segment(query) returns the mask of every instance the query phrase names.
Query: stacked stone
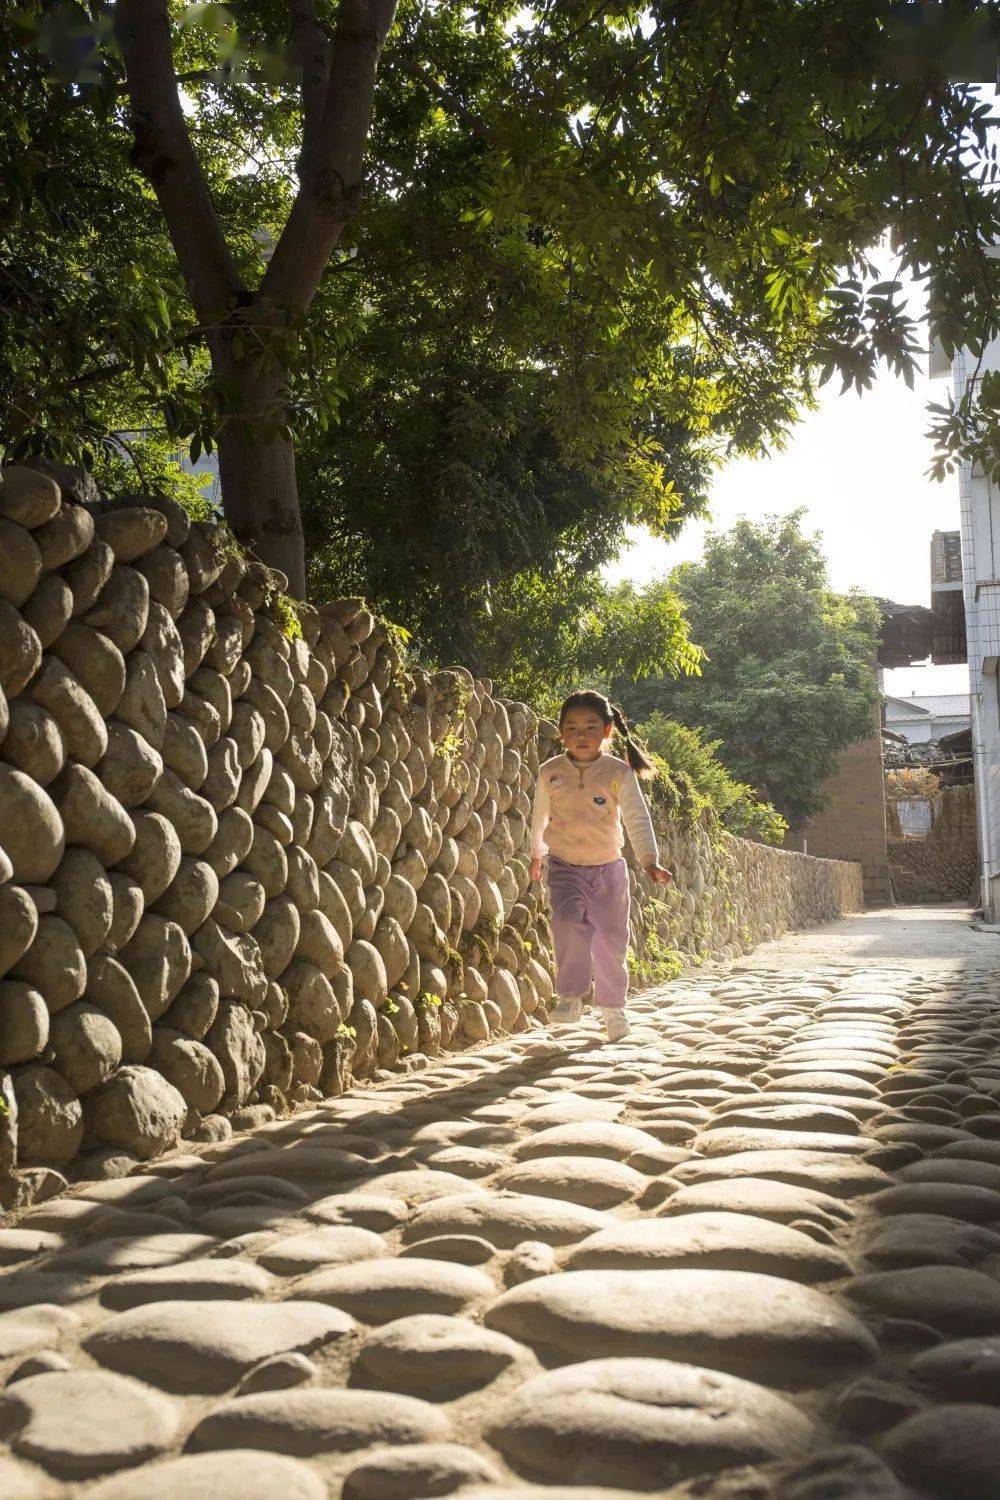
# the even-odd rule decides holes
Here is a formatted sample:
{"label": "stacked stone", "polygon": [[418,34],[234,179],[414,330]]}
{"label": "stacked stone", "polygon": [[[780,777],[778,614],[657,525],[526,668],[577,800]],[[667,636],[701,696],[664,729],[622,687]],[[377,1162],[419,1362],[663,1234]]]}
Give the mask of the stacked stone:
{"label": "stacked stone", "polygon": [[650,937],[690,959],[732,960],[788,931],[816,925],[860,909],[865,905],[860,864],[815,858],[720,833],[711,834],[704,819],[688,827],[656,819],[661,859],[673,871],[673,885],[654,889],[630,859],[633,886],[632,947],[640,957],[650,950]]}
{"label": "stacked stone", "polygon": [[[390,1068],[412,1053],[436,1054],[441,1048],[483,1041],[495,1030],[521,1030],[551,992],[549,938],[536,898],[530,894],[527,853],[531,790],[538,763],[536,719],[524,705],[501,701],[462,669],[431,674],[420,672],[390,692],[388,714],[382,719],[384,748],[371,765],[384,790],[348,824],[334,877],[353,888],[355,931],[346,955],[356,983],[366,992],[349,1017],[364,1064]],[[354,859],[371,810],[370,849],[355,879],[339,866]]]}
{"label": "stacked stone", "polygon": [[993,1500],[1000,1494],[1000,1025],[991,941],[964,926],[867,920],[849,931],[778,944],[761,963],[688,976],[635,1002],[632,1035],[601,1046],[595,1017],[550,1036],[518,1035],[263,1127],[250,1139],[224,1141],[30,1207],[0,1233],[0,1494],[25,1500],[174,1500],[179,1494],[238,1500],[406,1500],[455,1494],[461,1500],[814,1500]]}
{"label": "stacked stone", "polygon": [[13,466],[0,487],[0,1028],[0,1178],[19,1166],[110,1176],[187,1138],[211,1141],[345,1086],[351,1067],[360,1074],[525,1026],[551,992],[549,933],[528,882],[527,831],[537,758],[537,721],[524,705],[502,702],[464,671],[404,676],[389,631],[356,599],[300,610],[302,637],[290,639],[266,608],[286,580],[244,557],[167,498],[106,503],[82,480],[63,492],[49,475]]}
{"label": "stacked stone", "polygon": [[974,786],[968,784],[944,789],[938,798],[930,831],[925,838],[889,837],[888,850],[894,891],[899,902],[906,903],[977,899],[980,872]]}
{"label": "stacked stone", "polygon": [[769,912],[773,905],[773,892],[762,890],[761,869],[751,860],[745,873],[738,870],[741,841],[710,832],[705,818],[690,825],[673,825],[661,816],[655,819],[662,862],[670,869],[674,880],[668,888],[654,888],[632,861],[633,896],[632,948],[640,956],[648,950],[652,934],[660,946],[674,949],[687,960],[736,958],[750,947],[747,915],[754,910]]}
{"label": "stacked stone", "polygon": [[978,898],[979,862],[975,843],[951,850],[931,845],[929,840],[905,839],[891,840],[887,843],[894,893],[901,904],[956,901],[974,901]]}

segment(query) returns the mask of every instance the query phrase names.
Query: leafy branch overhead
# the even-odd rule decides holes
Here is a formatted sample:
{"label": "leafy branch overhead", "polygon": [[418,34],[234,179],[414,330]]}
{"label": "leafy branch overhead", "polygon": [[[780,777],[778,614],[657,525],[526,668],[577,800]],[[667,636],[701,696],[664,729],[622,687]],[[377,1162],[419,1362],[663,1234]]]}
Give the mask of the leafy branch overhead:
{"label": "leafy branch overhead", "polygon": [[[504,594],[530,569],[591,571],[616,550],[629,523],[667,534],[702,503],[709,467],[722,456],[778,443],[825,376],[865,389],[882,363],[907,378],[929,336],[975,349],[998,328],[1000,265],[983,251],[1000,237],[991,109],[972,86],[954,81],[949,35],[901,33],[897,5],[880,0],[654,0],[642,6],[561,0],[534,8],[499,0],[456,6],[421,0],[235,0],[227,7],[160,0],[31,0],[1,16],[0,437],[8,453],[132,451],[159,482],[172,444],[221,453],[222,504],[235,531],[275,563],[302,571],[302,519],[314,578],[357,557],[365,592],[389,606],[408,590],[421,618],[453,609],[456,575]],[[915,326],[899,290],[904,278],[926,284],[931,323]],[[949,453],[971,440],[968,411],[940,422]],[[895,264],[888,281],[871,261],[872,247],[887,238]]]}

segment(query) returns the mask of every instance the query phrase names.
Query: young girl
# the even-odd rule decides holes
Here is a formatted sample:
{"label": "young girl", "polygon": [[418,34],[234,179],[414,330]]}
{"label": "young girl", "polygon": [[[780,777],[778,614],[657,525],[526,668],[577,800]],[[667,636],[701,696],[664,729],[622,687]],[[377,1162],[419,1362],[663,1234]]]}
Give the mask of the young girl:
{"label": "young girl", "polygon": [[[629,979],[626,959],[629,937],[629,878],[623,855],[623,822],[638,861],[653,881],[667,885],[672,875],[658,863],[658,847],[650,815],[637,779],[653,767],[629,732],[627,720],[601,693],[577,690],[566,699],[560,711],[559,728],[565,752],[545,762],[539,770],[532,823],[531,878],[540,881],[545,850],[549,856],[548,879],[557,970],[554,1022],[580,1021],[584,997],[593,979],[596,1003],[604,1020],[609,1040],[620,1040],[630,1032],[624,1009]],[[613,729],[617,727],[625,742],[627,762],[606,752]]]}

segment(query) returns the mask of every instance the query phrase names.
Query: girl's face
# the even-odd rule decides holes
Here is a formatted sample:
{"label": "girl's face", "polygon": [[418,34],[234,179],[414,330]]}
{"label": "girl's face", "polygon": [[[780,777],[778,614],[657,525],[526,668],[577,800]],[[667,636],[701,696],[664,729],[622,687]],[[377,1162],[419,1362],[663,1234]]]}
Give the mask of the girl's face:
{"label": "girl's face", "polygon": [[560,727],[560,735],[566,751],[576,760],[582,762],[594,760],[602,753],[604,742],[611,736],[613,725],[605,724],[596,710],[585,708],[573,708],[566,713]]}

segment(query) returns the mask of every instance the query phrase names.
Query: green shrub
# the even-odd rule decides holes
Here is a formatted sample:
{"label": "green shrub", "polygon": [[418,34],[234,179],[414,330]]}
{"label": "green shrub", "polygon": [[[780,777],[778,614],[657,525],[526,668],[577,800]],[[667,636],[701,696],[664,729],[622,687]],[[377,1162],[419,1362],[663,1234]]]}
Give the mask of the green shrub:
{"label": "green shrub", "polygon": [[769,844],[780,844],[787,829],[786,821],[771,804],[760,800],[749,786],[734,779],[716,755],[721,741],[705,741],[701,730],[689,728],[657,712],[639,726],[637,732],[652,753],[656,764],[656,774],[649,789],[651,802],[668,817],[678,822],[690,824],[705,812],[714,813],[728,832]]}
{"label": "green shrub", "polygon": [[677,977],[683,970],[688,961],[680,950],[666,942],[653,926],[646,931],[642,942],[641,953],[629,948],[628,963],[633,983],[638,987],[645,988],[666,983]]}

